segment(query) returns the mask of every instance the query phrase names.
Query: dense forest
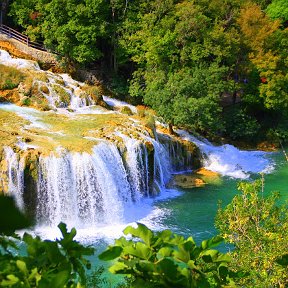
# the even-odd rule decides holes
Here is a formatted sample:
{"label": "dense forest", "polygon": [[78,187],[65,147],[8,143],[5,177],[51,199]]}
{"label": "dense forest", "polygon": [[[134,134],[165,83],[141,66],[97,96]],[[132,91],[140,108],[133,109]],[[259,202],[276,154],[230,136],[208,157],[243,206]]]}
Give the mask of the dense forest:
{"label": "dense forest", "polygon": [[58,0],[15,0],[8,1],[6,22],[23,31],[33,40],[43,41],[48,48],[59,53],[65,63],[72,63],[90,68],[99,68],[115,94],[136,96],[137,101],[150,106],[171,125],[177,125],[207,135],[219,135],[238,140],[267,139],[273,142],[287,139],[288,117],[287,113],[288,97],[287,55],[288,51],[288,2],[284,0],[228,0],[224,1],[214,0],[177,1],[173,0],[134,1],[114,0],[107,1],[101,0],[62,1]]}

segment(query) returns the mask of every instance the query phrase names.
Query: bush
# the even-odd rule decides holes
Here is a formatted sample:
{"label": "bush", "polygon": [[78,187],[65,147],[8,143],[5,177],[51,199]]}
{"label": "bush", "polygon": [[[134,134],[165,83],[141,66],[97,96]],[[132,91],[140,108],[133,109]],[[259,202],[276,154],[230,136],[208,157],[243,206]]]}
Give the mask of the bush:
{"label": "bush", "polygon": [[288,271],[287,262],[288,240],[288,213],[287,204],[278,207],[276,203],[279,198],[279,194],[275,193],[266,198],[263,194],[264,185],[260,179],[252,183],[244,182],[239,184],[238,188],[242,193],[234,197],[231,203],[225,208],[219,208],[216,219],[216,226],[220,231],[225,240],[235,246],[235,250],[231,253],[232,257],[231,267],[237,269],[240,267],[243,272],[246,272],[246,276],[238,279],[238,284],[242,287],[287,287],[288,283]]}
{"label": "bush", "polygon": [[[65,224],[61,222],[58,226],[62,234],[62,238],[54,241],[42,240],[38,237],[34,237],[27,233],[21,238],[13,233],[18,229],[27,228],[31,223],[15,206],[13,199],[9,197],[0,196],[0,219],[8,219],[0,222],[0,287],[39,287],[44,288],[83,287],[86,283],[86,269],[90,269],[90,262],[83,257],[94,254],[94,249],[90,247],[85,247],[74,240],[76,233],[74,227],[69,233]],[[18,253],[19,240],[23,241],[27,255],[21,257]],[[10,252],[12,248],[14,253]]]}
{"label": "bush", "polygon": [[236,108],[230,111],[224,115],[225,119],[225,121],[226,135],[230,138],[234,140],[238,140],[242,139],[246,140],[250,140],[258,134],[260,127],[260,126],[256,119],[251,116],[247,114],[245,110]]}
{"label": "bush", "polygon": [[217,236],[203,242],[197,247],[192,237],[187,238],[174,234],[169,229],[158,233],[154,233],[143,224],[138,223],[137,229],[129,226],[123,231],[125,235],[132,234],[132,240],[127,240],[124,236],[117,240],[114,245],[108,247],[108,249],[98,256],[100,259],[105,261],[116,260],[109,270],[113,273],[118,274],[123,274],[131,278],[131,287],[219,287],[223,284],[233,284],[232,278],[237,274],[231,274],[228,268],[228,263],[231,261],[229,256],[211,248],[222,242],[222,238]]}

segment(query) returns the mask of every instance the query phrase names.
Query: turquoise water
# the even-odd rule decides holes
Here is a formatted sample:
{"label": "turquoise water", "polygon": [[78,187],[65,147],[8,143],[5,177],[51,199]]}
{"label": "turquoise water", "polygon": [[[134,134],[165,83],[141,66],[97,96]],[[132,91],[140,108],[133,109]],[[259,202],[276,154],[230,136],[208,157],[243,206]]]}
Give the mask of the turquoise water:
{"label": "turquoise water", "polygon": [[[227,177],[223,177],[221,183],[215,184],[209,184],[204,187],[198,188],[180,190],[180,195],[178,197],[161,201],[155,203],[155,206],[161,209],[166,209],[167,213],[165,217],[161,220],[163,225],[177,233],[187,236],[193,236],[197,243],[214,235],[218,233],[217,232],[214,226],[214,219],[216,214],[219,201],[221,201],[223,206],[227,205],[238,192],[237,189],[237,184],[240,180]],[[288,170],[288,163],[284,158],[282,153],[274,153],[272,157],[275,162],[275,168],[271,174],[266,174],[264,177],[264,189],[266,196],[273,191],[279,191],[281,196],[280,201],[283,203],[288,197],[288,188],[287,184]],[[261,175],[257,174],[244,181],[250,181],[254,179],[261,178]]]}
{"label": "turquoise water", "polygon": [[[152,227],[156,227],[156,230],[161,229],[170,229],[177,233],[187,237],[192,235],[195,240],[198,244],[203,240],[213,236],[217,234],[217,230],[214,226],[214,219],[216,214],[219,200],[223,206],[227,205],[237,193],[237,183],[241,180],[233,178],[223,177],[218,183],[210,184],[200,188],[186,189],[178,190],[178,196],[174,197],[155,200],[153,204],[153,210],[160,211],[164,213],[159,213],[159,217],[152,217],[149,222]],[[288,168],[288,163],[285,159],[282,153],[273,153],[272,158],[274,162],[274,169],[271,173],[264,176],[265,182],[265,194],[267,195],[273,191],[279,191],[281,195],[281,203],[288,199],[288,188],[287,184]],[[104,238],[94,244],[99,254],[106,247],[107,243]],[[96,256],[91,259],[94,265],[102,265],[109,266],[109,263],[100,262]],[[116,283],[120,280],[110,274],[105,274],[111,284]],[[251,181],[260,177],[260,174],[254,174],[246,181]],[[223,251],[230,249],[231,247],[223,245],[218,248]]]}

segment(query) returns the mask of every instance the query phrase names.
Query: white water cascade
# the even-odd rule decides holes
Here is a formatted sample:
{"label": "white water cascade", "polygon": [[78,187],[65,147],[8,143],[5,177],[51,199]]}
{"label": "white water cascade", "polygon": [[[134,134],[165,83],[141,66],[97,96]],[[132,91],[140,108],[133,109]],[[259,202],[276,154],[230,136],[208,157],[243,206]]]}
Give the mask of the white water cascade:
{"label": "white water cascade", "polygon": [[197,138],[182,130],[178,130],[177,132],[183,139],[194,142],[199,148],[202,153],[203,157],[203,164],[206,169],[217,172],[224,176],[228,176],[234,178],[245,179],[249,178],[251,174],[260,173],[267,173],[271,172],[274,168],[273,163],[268,157],[269,153],[261,151],[247,151],[241,150],[232,145],[227,144],[218,146],[213,145],[209,141],[205,139],[201,139]]}
{"label": "white water cascade", "polygon": [[[193,144],[184,141],[193,142],[201,149],[205,168],[218,172],[224,176],[236,178],[248,178],[252,173],[269,172],[273,169],[273,164],[265,152],[249,151],[241,151],[231,145],[215,146],[204,139],[199,139],[183,131],[177,131],[181,138],[169,135],[162,128],[168,128],[166,124],[156,121],[156,128],[146,124],[140,109],[122,101],[101,95],[101,89],[76,81],[66,74],[58,74],[41,70],[38,64],[33,61],[12,58],[6,51],[0,50],[0,64],[14,67],[25,73],[29,70],[31,83],[18,85],[18,90],[20,107],[14,104],[0,104],[0,114],[3,125],[0,137],[8,135],[6,140],[1,138],[0,157],[0,192],[8,193],[14,196],[17,204],[21,209],[36,217],[37,225],[34,230],[54,230],[48,238],[55,238],[55,228],[61,220],[81,232],[82,237],[86,235],[106,235],[119,236],[126,224],[140,221],[156,227],[170,212],[164,209],[154,207],[154,196],[158,196],[158,200],[178,196],[180,192],[167,185],[172,174],[185,170],[194,170],[199,163],[198,154]],[[33,90],[33,97],[27,98],[24,92],[25,84]],[[129,107],[132,113],[125,114],[122,107]],[[31,99],[33,105],[26,107],[25,100]],[[40,101],[38,108],[36,99]]]}
{"label": "white water cascade", "polygon": [[[146,146],[139,140],[122,135],[123,142],[125,146],[123,154],[114,143],[103,140],[94,146],[91,154],[85,152],[79,153],[58,149],[57,154],[52,153],[48,156],[40,156],[37,162],[37,197],[35,210],[37,223],[41,225],[54,227],[61,221],[77,227],[96,227],[124,223],[125,208],[140,201],[145,196],[151,196],[163,189],[170,176],[170,161],[168,153],[164,146],[151,138],[154,148],[154,170],[154,175],[150,175],[148,160],[149,155]],[[9,147],[5,147],[5,156],[7,163],[7,176],[9,180],[9,193],[14,196],[19,207],[24,208],[24,160]],[[151,179],[156,185],[156,191],[150,184]]]}
{"label": "white water cascade", "polygon": [[[22,210],[24,209],[23,193],[24,189],[24,164],[23,159],[19,160],[19,155],[13,151],[14,150],[10,147],[4,147],[4,154],[6,161],[6,171],[8,179],[8,188],[9,192],[14,198],[18,207]],[[1,177],[0,179],[0,188],[3,184],[3,182],[1,186]]]}
{"label": "white water cascade", "polygon": [[84,153],[65,153],[59,157],[52,155],[48,157],[40,157],[39,162],[39,171],[37,209],[37,218],[38,222],[45,222],[50,225],[54,225],[64,220],[68,223],[93,225],[99,223],[106,224],[110,224],[116,221],[121,221],[125,203],[131,202],[133,198],[132,191],[127,179],[128,177],[123,164],[122,159],[116,146],[110,143],[104,142],[94,147],[92,154]]}

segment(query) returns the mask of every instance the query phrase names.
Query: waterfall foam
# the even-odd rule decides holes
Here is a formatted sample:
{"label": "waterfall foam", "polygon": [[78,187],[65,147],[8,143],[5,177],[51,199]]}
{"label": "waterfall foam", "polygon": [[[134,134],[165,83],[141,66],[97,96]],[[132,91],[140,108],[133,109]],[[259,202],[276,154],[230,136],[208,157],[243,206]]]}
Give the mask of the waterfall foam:
{"label": "waterfall foam", "polygon": [[[105,225],[118,224],[122,223],[125,219],[124,211],[127,207],[140,201],[145,196],[151,195],[151,190],[149,193],[149,180],[148,153],[144,144],[140,141],[126,136],[119,133],[123,140],[125,152],[121,153],[115,144],[106,141],[102,141],[94,147],[91,154],[85,153],[76,153],[62,151],[59,155],[52,154],[46,157],[40,156],[39,161],[37,193],[37,207],[36,212],[37,222],[45,225],[52,226],[57,225],[61,220],[79,227],[97,227]],[[154,153],[155,161],[154,179],[160,190],[164,187],[169,178],[169,158],[164,146],[154,141],[153,143],[155,151]]]}
{"label": "waterfall foam", "polygon": [[270,153],[261,151],[246,151],[238,149],[232,145],[227,144],[219,146],[215,146],[205,139],[201,140],[197,138],[182,130],[178,130],[177,133],[184,139],[194,142],[198,146],[202,153],[204,157],[203,163],[205,168],[219,173],[224,176],[227,176],[235,178],[244,179],[249,178],[251,174],[256,173],[267,173],[273,171],[273,164],[269,158],[267,157]]}

